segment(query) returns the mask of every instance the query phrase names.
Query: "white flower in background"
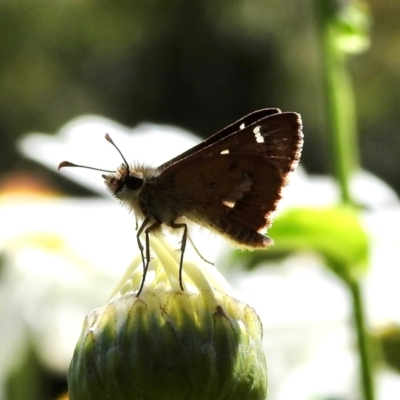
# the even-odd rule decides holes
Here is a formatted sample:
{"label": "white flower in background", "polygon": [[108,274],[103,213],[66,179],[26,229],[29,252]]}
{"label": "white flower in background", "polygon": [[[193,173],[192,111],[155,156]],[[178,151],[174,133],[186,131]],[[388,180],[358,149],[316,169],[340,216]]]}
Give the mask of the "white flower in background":
{"label": "white flower in background", "polygon": [[[128,128],[105,118],[96,116],[82,116],[71,121],[61,128],[56,135],[48,135],[40,133],[31,133],[19,142],[19,148],[25,156],[42,164],[52,170],[56,170],[61,161],[66,160],[90,166],[104,169],[115,170],[122,162],[121,156],[117,152],[104,137],[107,132],[121,150],[128,162],[139,161],[156,167],[200,142],[200,138],[183,129],[171,126],[146,123],[139,125],[133,129]],[[92,190],[110,197],[100,173],[78,169],[71,169],[63,172],[62,176],[71,179]]]}

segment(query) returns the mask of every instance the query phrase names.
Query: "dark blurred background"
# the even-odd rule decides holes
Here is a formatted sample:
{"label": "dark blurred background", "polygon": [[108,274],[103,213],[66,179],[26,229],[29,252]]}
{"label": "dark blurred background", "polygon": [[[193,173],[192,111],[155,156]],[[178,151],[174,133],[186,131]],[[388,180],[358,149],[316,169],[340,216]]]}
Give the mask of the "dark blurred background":
{"label": "dark blurred background", "polygon": [[[87,113],[101,114],[128,126],[144,121],[175,124],[205,137],[253,110],[265,107],[276,107],[301,113],[304,121],[306,140],[303,164],[310,173],[325,173],[329,171],[321,88],[321,66],[311,1],[273,0],[230,1],[174,0],[135,1],[73,0],[67,1],[39,0],[1,0],[0,5],[0,133],[1,137],[0,178],[7,172],[25,170],[29,162],[20,158],[15,149],[16,139],[22,134],[35,131],[53,133],[72,118]],[[400,175],[397,168],[400,151],[400,2],[396,0],[368,1],[372,20],[371,46],[366,52],[351,57],[350,64],[356,96],[362,160],[363,166],[385,180],[400,193]]]}

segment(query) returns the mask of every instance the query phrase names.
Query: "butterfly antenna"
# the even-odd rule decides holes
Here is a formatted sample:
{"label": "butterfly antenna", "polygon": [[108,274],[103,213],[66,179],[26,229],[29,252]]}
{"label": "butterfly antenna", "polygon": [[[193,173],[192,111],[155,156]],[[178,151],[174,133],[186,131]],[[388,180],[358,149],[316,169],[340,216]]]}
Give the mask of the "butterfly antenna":
{"label": "butterfly antenna", "polygon": [[128,169],[129,171],[129,165],[124,156],[120,150],[117,146],[113,141],[109,135],[108,132],[105,136],[105,139],[114,146],[121,156],[124,162]]}
{"label": "butterfly antenna", "polygon": [[75,167],[89,169],[99,171],[101,172],[114,173],[115,171],[106,170],[92,167],[82,165],[78,165],[70,162],[68,161],[64,161],[59,164],[58,169],[59,170],[64,167]]}

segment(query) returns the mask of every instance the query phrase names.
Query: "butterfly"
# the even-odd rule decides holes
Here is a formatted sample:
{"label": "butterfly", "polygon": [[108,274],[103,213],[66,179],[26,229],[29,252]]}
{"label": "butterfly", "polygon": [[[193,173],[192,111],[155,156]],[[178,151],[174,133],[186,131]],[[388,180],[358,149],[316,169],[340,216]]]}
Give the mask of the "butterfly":
{"label": "butterfly", "polygon": [[[110,193],[135,212],[136,217],[142,222],[137,227],[137,241],[143,261],[143,275],[137,296],[142,292],[150,259],[150,235],[161,231],[165,226],[182,231],[179,270],[179,283],[183,291],[182,274],[184,256],[188,235],[188,223],[193,222],[221,235],[237,247],[254,250],[267,248],[273,240],[264,234],[271,225],[273,214],[281,197],[282,188],[287,184],[289,175],[296,167],[300,159],[303,143],[302,123],[300,114],[292,112],[282,112],[278,109],[272,108],[253,112],[221,130],[185,152],[156,168],[145,165],[130,167],[123,155],[107,133],[105,138],[118,150],[124,162],[114,171],[99,170],[107,173],[102,176]],[[58,167],[81,167],[100,170],[63,161]],[[144,232],[145,244],[143,245],[141,236]]]}

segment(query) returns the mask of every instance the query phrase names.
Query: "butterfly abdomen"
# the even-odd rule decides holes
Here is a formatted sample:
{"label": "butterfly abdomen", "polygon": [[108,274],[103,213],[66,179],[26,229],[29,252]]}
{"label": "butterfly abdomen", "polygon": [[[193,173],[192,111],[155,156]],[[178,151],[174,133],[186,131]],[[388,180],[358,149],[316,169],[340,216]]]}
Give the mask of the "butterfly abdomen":
{"label": "butterfly abdomen", "polygon": [[217,231],[226,238],[230,242],[237,247],[244,248],[252,250],[265,248],[272,244],[273,244],[273,240],[267,236],[264,235],[257,232],[252,229],[232,221],[219,221]]}

